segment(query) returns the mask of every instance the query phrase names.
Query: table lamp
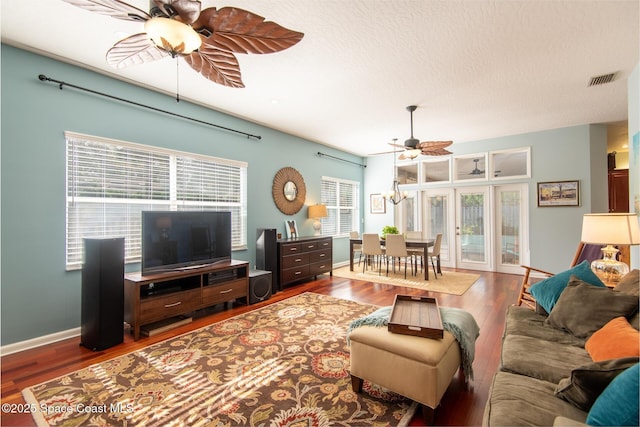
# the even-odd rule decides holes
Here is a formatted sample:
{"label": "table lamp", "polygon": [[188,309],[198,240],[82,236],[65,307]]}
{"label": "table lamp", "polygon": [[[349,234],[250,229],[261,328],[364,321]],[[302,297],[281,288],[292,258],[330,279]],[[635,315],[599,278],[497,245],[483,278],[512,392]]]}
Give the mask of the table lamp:
{"label": "table lamp", "polygon": [[602,247],[603,259],[594,260],[591,264],[591,269],[600,279],[606,282],[616,282],[629,272],[629,266],[623,262],[616,260],[616,254],[620,251],[611,245],[635,245],[640,244],[640,229],[637,215],[629,213],[608,213],[606,214],[584,214],[583,219],[581,241],[585,243],[598,244],[606,244]]}
{"label": "table lamp", "polygon": [[313,227],[315,231],[314,236],[321,236],[321,223],[319,219],[322,218],[327,217],[327,210],[326,205],[317,204],[309,206],[308,211],[308,218],[314,219]]}

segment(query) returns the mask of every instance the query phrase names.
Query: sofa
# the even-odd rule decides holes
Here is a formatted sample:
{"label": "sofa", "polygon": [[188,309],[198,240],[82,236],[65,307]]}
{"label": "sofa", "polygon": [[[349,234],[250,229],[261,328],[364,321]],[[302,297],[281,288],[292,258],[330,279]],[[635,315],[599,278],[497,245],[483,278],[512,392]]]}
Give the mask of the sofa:
{"label": "sofa", "polygon": [[630,271],[613,289],[607,288],[585,263],[534,284],[529,290],[536,301],[536,310],[520,306],[511,306],[507,311],[501,349],[501,364],[492,381],[483,417],[483,426],[638,425],[640,330],[638,310],[639,270]]}

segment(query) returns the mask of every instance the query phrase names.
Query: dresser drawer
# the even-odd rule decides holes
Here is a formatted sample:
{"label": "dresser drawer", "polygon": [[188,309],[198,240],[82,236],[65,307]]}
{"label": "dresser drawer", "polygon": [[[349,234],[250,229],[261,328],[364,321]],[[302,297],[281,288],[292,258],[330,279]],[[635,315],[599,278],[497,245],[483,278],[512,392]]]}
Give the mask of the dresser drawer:
{"label": "dresser drawer", "polygon": [[247,279],[240,279],[238,280],[232,281],[217,285],[212,285],[203,287],[203,304],[205,306],[218,304],[238,298],[247,296]]}
{"label": "dresser drawer", "polygon": [[306,265],[302,265],[297,268],[286,269],[282,271],[281,277],[282,283],[287,283],[295,281],[309,276],[309,266],[307,263]]}
{"label": "dresser drawer", "polygon": [[174,316],[192,311],[199,307],[201,300],[201,288],[191,290],[173,293],[163,296],[148,297],[141,300],[140,307],[140,323],[144,324]]}
{"label": "dresser drawer", "polygon": [[330,259],[329,259],[324,262],[313,263],[309,265],[309,275],[311,276],[315,276],[324,273],[333,271],[332,270],[332,263]]}
{"label": "dresser drawer", "polygon": [[300,248],[302,252],[309,252],[314,251],[319,248],[316,241],[310,241],[308,242],[304,242],[300,243]]}
{"label": "dresser drawer", "polygon": [[282,258],[282,269],[294,268],[301,265],[308,264],[309,262],[309,253],[301,253],[298,254],[286,256]]}
{"label": "dresser drawer", "polygon": [[317,248],[317,249],[321,250],[326,249],[331,249],[332,247],[332,238],[325,238],[327,239],[322,239],[316,242]]}
{"label": "dresser drawer", "polygon": [[281,245],[281,256],[286,256],[295,254],[303,252],[301,250],[300,244],[295,243],[297,244],[285,244]]}
{"label": "dresser drawer", "polygon": [[326,249],[324,250],[316,251],[309,254],[309,263],[326,262],[331,263],[332,261],[332,250],[330,249]]}

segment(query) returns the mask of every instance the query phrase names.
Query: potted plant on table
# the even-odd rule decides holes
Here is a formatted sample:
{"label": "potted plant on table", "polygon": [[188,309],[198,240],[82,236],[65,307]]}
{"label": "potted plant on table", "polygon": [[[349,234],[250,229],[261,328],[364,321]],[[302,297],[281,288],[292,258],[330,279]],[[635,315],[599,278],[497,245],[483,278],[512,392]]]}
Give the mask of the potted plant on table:
{"label": "potted plant on table", "polygon": [[385,239],[387,234],[399,234],[399,231],[397,227],[388,225],[384,227],[383,226],[381,238],[384,239]]}

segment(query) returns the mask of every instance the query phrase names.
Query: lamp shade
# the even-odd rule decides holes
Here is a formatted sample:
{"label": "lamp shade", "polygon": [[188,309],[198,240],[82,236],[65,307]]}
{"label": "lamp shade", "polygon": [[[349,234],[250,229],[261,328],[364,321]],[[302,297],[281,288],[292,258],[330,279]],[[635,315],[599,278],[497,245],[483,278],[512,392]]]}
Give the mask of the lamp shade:
{"label": "lamp shade", "polygon": [[584,214],[583,219],[581,241],[586,243],[599,244],[632,245],[640,244],[640,227],[638,223],[638,218],[635,214],[627,213],[607,213],[605,214]]}
{"label": "lamp shade", "polygon": [[314,205],[309,206],[308,211],[308,218],[314,218],[314,219],[327,217],[327,210],[326,205],[318,204]]}
{"label": "lamp shade", "polygon": [[145,31],[156,46],[167,51],[173,55],[178,54],[183,54],[187,55],[200,48],[201,44],[201,37],[192,27],[174,19],[159,17],[155,17],[145,22]]}

